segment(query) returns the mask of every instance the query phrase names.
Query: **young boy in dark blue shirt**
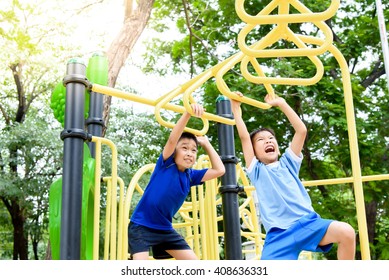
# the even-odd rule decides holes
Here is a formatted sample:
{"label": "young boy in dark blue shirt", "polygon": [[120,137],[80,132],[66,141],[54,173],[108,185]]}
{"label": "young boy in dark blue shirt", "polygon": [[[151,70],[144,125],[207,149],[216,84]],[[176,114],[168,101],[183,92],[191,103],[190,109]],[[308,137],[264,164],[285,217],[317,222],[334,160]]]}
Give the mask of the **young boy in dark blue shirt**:
{"label": "young boy in dark blue shirt", "polygon": [[[190,133],[183,131],[191,116],[189,112],[185,112],[174,127],[157,162],[149,182],[142,197],[132,215],[128,230],[129,250],[133,260],[145,260],[149,258],[149,251],[151,247],[155,259],[173,258],[181,260],[194,260],[198,258],[181,235],[174,230],[172,224],[172,218],[182,205],[192,186],[198,185],[205,181],[213,179],[223,175],[225,171],[224,165],[219,156],[206,137],[197,137]],[[197,170],[190,168],[195,164],[199,145],[202,147],[208,155],[211,163],[211,168]],[[203,106],[196,104],[191,104],[193,115],[200,118],[204,112]]]}

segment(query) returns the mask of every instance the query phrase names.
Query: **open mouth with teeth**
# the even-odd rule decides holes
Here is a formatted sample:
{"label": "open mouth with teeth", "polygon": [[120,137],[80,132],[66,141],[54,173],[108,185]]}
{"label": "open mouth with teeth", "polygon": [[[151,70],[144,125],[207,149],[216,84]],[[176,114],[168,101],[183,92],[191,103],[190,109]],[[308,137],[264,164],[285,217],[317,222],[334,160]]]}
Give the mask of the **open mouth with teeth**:
{"label": "open mouth with teeth", "polygon": [[265,151],[266,153],[270,153],[275,152],[275,148],[271,146],[267,147],[266,146]]}

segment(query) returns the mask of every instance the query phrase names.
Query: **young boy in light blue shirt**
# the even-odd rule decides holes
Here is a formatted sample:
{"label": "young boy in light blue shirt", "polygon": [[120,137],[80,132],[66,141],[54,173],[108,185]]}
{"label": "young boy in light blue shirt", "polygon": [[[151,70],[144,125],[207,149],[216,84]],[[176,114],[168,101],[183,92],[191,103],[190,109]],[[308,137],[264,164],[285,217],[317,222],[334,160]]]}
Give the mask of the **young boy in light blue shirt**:
{"label": "young boy in light blue shirt", "polygon": [[239,97],[243,96],[241,92],[237,92],[237,99],[232,101],[232,110],[235,118],[237,130],[242,143],[242,147],[248,175],[256,190],[259,202],[262,222],[266,231],[266,236],[261,258],[263,260],[290,260],[297,259],[301,251],[328,252],[334,243],[338,243],[337,259],[353,260],[355,256],[355,231],[348,223],[321,218],[313,209],[309,195],[298,176],[302,160],[302,151],[307,131],[305,125],[294,111],[283,98],[277,97],[273,98],[269,95],[265,96],[265,101],[272,106],[280,108],[294,128],[295,133],[289,147],[281,157],[277,141],[274,132],[267,128],[258,129],[250,134],[241,116]]}

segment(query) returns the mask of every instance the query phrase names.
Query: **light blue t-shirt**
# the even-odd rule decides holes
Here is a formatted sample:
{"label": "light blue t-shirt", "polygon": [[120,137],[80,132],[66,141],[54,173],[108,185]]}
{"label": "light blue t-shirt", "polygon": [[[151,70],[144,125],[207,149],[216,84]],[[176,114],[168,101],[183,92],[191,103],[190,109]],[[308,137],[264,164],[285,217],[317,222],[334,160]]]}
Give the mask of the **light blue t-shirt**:
{"label": "light blue t-shirt", "polygon": [[303,216],[308,214],[314,211],[312,206],[310,197],[298,176],[302,160],[302,155],[299,157],[293,153],[293,151],[288,147],[284,154],[280,157],[279,161],[266,165],[254,158],[247,171],[249,177],[256,190],[260,208],[262,222],[265,228],[266,232],[274,227],[282,229],[287,229],[296,221]]}
{"label": "light blue t-shirt", "polygon": [[160,230],[169,230],[173,229],[172,222],[172,218],[182,205],[190,190],[190,187],[193,186],[202,184],[201,180],[208,169],[194,170],[196,169],[187,169],[183,172],[179,171],[174,161],[174,154],[164,161],[161,153],[158,159],[156,165],[149,182],[141,199],[137,205],[131,217],[131,221],[137,224],[147,227]]}

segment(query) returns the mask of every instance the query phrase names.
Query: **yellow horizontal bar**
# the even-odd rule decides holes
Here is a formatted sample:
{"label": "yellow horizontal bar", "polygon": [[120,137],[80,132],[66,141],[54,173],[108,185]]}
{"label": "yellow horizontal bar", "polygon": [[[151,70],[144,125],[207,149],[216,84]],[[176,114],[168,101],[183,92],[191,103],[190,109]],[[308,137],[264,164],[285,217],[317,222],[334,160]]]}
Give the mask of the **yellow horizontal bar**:
{"label": "yellow horizontal bar", "polygon": [[[259,41],[251,46],[247,46],[245,39],[248,34],[256,27],[254,26],[248,25],[242,28],[242,29],[238,35],[238,44],[241,51],[248,56],[265,58],[276,57],[316,56],[322,54],[327,51],[333,40],[332,32],[326,24],[322,23],[317,23],[317,24],[325,35],[326,40],[321,42],[324,44],[316,48],[310,48],[303,44],[303,40],[310,36],[303,36],[295,34],[288,28],[277,27]],[[266,47],[270,47],[275,41],[279,41],[281,38],[294,43],[299,47],[296,49],[265,49]],[[275,34],[278,37],[274,38]]]}
{"label": "yellow horizontal bar", "polygon": [[[93,84],[91,88],[92,91],[103,94],[123,99],[136,102],[155,107],[161,100],[155,100],[139,96],[133,93],[130,93],[109,87],[97,84]],[[205,112],[203,115],[203,118],[230,125],[235,125],[235,121],[230,119],[226,118],[213,114]],[[169,103],[164,103],[161,107],[165,109],[171,110],[178,113],[183,113],[187,111],[185,107]]]}
{"label": "yellow horizontal bar", "polygon": [[[349,183],[355,182],[353,177],[346,177],[344,178],[326,179],[322,180],[302,181],[303,185],[306,186],[330,185]],[[362,182],[374,181],[385,180],[389,180],[389,174],[385,174],[381,175],[374,175],[362,176]]]}
{"label": "yellow horizontal bar", "polygon": [[235,0],[235,7],[237,14],[241,20],[247,23],[252,24],[268,24],[291,23],[297,23],[319,21],[323,21],[328,19],[332,17],[336,12],[340,4],[340,0],[332,0],[330,7],[326,11],[318,13],[314,13],[310,12],[307,8],[298,1],[289,0],[290,4],[303,13],[297,14],[283,14],[269,15],[278,5],[280,1],[273,1],[267,6],[256,16],[252,16],[246,13],[244,8],[244,4],[245,0]]}

